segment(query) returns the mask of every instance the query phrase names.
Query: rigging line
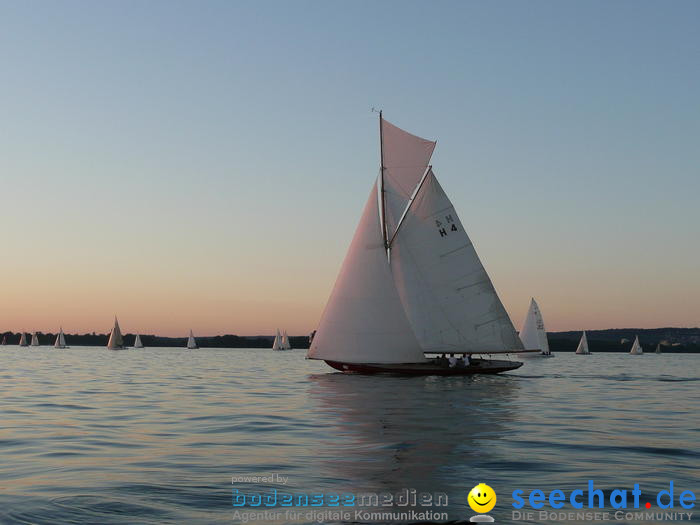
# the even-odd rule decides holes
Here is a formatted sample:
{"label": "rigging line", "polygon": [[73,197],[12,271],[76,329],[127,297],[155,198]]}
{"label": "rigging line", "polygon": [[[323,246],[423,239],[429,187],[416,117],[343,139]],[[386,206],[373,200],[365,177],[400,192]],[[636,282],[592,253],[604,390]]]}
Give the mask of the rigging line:
{"label": "rigging line", "polygon": [[387,245],[387,248],[390,248],[400,229],[412,205],[420,190],[424,184],[432,170],[432,165],[428,165],[420,181],[414,190],[399,220],[395,230],[392,236]]}
{"label": "rigging line", "polygon": [[379,120],[380,148],[380,224],[382,232],[383,241],[388,258],[390,258],[388,239],[388,234],[386,220],[386,203],[384,183],[384,176],[385,168],[384,161],[383,138],[383,127],[382,123],[383,119],[383,114],[381,109],[378,116]]}

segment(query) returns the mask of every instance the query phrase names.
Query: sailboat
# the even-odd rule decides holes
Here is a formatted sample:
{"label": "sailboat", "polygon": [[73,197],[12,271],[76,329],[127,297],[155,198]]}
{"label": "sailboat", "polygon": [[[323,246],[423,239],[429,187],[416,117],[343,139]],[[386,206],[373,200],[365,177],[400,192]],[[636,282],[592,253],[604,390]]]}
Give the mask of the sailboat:
{"label": "sailboat", "polygon": [[136,334],[134,343],[133,348],[137,349],[141,349],[144,348],[144,347],[141,341],[140,336],[139,334]]}
{"label": "sailboat", "polygon": [[37,332],[34,332],[32,336],[31,342],[31,346],[40,346],[40,345]]}
{"label": "sailboat", "polygon": [[277,328],[275,337],[273,341],[272,350],[279,351],[284,350],[283,345],[282,337],[279,330]]}
{"label": "sailboat", "polygon": [[20,338],[19,342],[19,346],[24,347],[25,347],[29,346],[27,341],[26,334],[27,333],[22,332]]}
{"label": "sailboat", "polygon": [[411,134],[384,120],[379,112],[381,169],[370,195],[307,355],[311,359],[323,360],[334,369],[367,373],[385,372],[415,375],[460,375],[478,373],[496,373],[521,367],[523,363],[505,360],[470,359],[461,366],[448,366],[445,359],[428,360],[426,354],[466,354],[507,353],[524,350],[518,335],[449,199],[439,183],[429,163],[436,143]]}
{"label": "sailboat", "polygon": [[286,329],[283,333],[281,342],[281,346],[282,346],[281,350],[290,350],[292,349],[290,341],[286,331]]}
{"label": "sailboat", "polygon": [[4,346],[6,346],[8,344],[7,341],[7,335],[4,335],[2,341],[1,345]]}
{"label": "sailboat", "polygon": [[188,337],[187,345],[187,349],[197,349],[199,348],[197,344],[194,336],[192,330],[190,330],[189,339]]}
{"label": "sailboat", "polygon": [[589,351],[586,333],[584,330],[583,333],[575,353],[581,355],[588,355],[592,352]]}
{"label": "sailboat", "polygon": [[59,334],[57,336],[55,341],[54,348],[60,349],[64,349],[67,348],[64,333],[61,326]]}
{"label": "sailboat", "polygon": [[119,325],[115,315],[114,325],[112,330],[108,341],[107,348],[111,350],[120,350],[126,348],[124,344],[123,339]]}
{"label": "sailboat", "polygon": [[656,348],[655,351],[656,354],[661,354],[661,350],[660,343],[658,343]]}
{"label": "sailboat", "polygon": [[529,356],[554,357],[549,348],[547,336],[541,311],[534,298],[531,298],[531,302],[523,324],[523,327],[519,335],[525,349],[538,349],[541,353],[523,353],[522,356]]}
{"label": "sailboat", "polygon": [[640,343],[639,342],[638,336],[636,336],[632,347],[630,351],[631,356],[632,355],[642,355],[643,353],[643,349]]}

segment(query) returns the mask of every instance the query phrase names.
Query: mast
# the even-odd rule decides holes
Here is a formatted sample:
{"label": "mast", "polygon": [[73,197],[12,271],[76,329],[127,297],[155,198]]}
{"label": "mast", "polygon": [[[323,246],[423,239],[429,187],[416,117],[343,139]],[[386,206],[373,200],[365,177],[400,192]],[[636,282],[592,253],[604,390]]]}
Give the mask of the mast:
{"label": "mast", "polygon": [[379,112],[379,123],[380,145],[380,180],[380,227],[381,227],[384,245],[387,252],[387,257],[389,254],[388,233],[386,223],[386,216],[385,211],[386,203],[384,183],[384,173],[385,169],[384,160],[383,142],[382,109]]}

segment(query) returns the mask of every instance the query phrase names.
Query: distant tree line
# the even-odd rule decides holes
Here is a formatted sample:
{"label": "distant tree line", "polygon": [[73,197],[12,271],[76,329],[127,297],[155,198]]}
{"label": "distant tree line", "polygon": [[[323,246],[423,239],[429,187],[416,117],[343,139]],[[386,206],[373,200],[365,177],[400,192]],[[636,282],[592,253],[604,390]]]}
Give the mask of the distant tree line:
{"label": "distant tree line", "polygon": [[[700,353],[700,328],[659,328],[655,329],[626,329],[586,330],[590,352],[629,352],[634,338],[638,335],[645,352],[653,352],[657,344],[662,343],[661,351],[665,353]],[[271,348],[275,336],[251,336],[224,335],[196,337],[198,346],[216,348]],[[554,352],[572,352],[576,350],[582,331],[568,331],[547,333],[550,349]],[[67,346],[106,346],[110,334],[98,334],[94,333],[84,334],[65,334]],[[187,337],[176,338],[153,335],[141,335],[142,344],[147,347],[186,347]],[[308,336],[290,336],[290,342],[293,348],[304,349],[309,347]],[[57,334],[37,332],[40,345],[53,345]],[[0,337],[7,336],[7,344],[18,345],[21,333],[3,332]],[[126,346],[133,346],[135,334],[125,334],[123,338]],[[28,333],[27,343],[31,341],[31,333]]]}
{"label": "distant tree line", "polygon": [[[271,348],[275,336],[248,336],[224,335],[222,336],[196,337],[199,347],[226,348]],[[109,338],[109,334],[71,334],[65,333],[67,346],[106,346]],[[144,347],[186,347],[187,337],[173,338],[154,335],[140,335]],[[307,336],[289,336],[290,342],[293,348],[306,349],[309,345]],[[40,344],[45,346],[54,344],[57,334],[37,332]],[[4,332],[0,337],[7,336],[7,343],[11,345],[18,345],[22,333]],[[133,346],[136,334],[126,334],[122,336],[126,346]],[[27,342],[31,341],[31,333],[27,333]]]}

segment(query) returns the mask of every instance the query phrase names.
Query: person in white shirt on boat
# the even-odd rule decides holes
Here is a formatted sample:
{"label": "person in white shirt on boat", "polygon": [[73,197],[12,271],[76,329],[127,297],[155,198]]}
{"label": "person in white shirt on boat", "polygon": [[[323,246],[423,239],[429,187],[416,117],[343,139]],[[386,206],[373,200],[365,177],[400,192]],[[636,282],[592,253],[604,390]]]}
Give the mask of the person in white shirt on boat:
{"label": "person in white shirt on boat", "polygon": [[452,368],[456,367],[457,365],[458,359],[453,355],[455,354],[450,354],[449,361],[449,367]]}
{"label": "person in white shirt on boat", "polygon": [[466,367],[470,366],[471,363],[470,358],[468,354],[464,354],[463,359],[463,366]]}

